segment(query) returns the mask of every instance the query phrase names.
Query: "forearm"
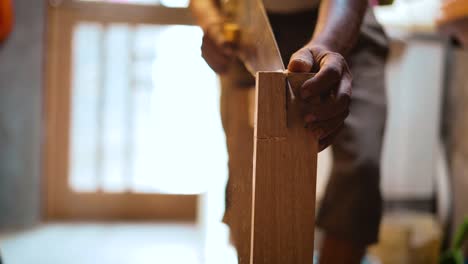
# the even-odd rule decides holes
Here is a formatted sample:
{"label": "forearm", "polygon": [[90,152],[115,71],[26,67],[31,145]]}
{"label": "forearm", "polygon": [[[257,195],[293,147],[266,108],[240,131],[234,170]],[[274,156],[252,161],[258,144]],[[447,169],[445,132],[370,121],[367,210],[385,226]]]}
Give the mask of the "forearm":
{"label": "forearm", "polygon": [[330,50],[341,54],[345,56],[353,47],[359,35],[360,27],[368,5],[367,0],[323,0],[320,6],[319,17],[314,34],[309,44],[322,46]]}
{"label": "forearm", "polygon": [[195,19],[197,23],[202,29],[206,30],[210,25],[222,22],[222,17],[219,11],[219,4],[217,0],[190,0],[190,4],[189,6]]}

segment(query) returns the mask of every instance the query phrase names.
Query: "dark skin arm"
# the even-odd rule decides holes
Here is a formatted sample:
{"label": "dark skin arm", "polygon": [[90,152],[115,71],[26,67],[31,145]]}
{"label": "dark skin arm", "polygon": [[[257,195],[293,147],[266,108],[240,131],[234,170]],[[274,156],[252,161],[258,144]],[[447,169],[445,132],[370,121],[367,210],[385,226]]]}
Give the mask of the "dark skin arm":
{"label": "dark skin arm", "polygon": [[[312,40],[293,55],[287,69],[292,72],[317,72],[315,77],[305,82],[301,89],[301,96],[304,100],[321,95],[322,99],[320,105],[304,104],[304,120],[310,129],[319,135],[319,145],[320,151],[330,145],[340,130],[349,112],[352,84],[352,77],[344,57],[350,52],[358,38],[362,21],[366,11],[367,5],[367,0],[322,0],[320,8],[319,18]],[[329,264],[342,263],[359,264],[365,252],[366,246],[361,244],[328,234],[325,234],[320,256],[320,263]]]}
{"label": "dark skin arm", "polygon": [[287,69],[292,72],[318,72],[315,77],[305,82],[301,90],[301,97],[306,100],[312,97],[322,96],[321,105],[304,104],[304,120],[310,129],[319,135],[320,151],[330,145],[344,123],[349,111],[351,93],[352,77],[344,57],[348,54],[355,44],[360,31],[360,27],[367,8],[367,0],[321,0],[318,23],[311,41],[293,55]]}
{"label": "dark skin arm", "polygon": [[[292,72],[317,72],[317,76],[306,82],[301,89],[301,96],[306,103],[308,98],[320,96],[323,98],[321,105],[304,103],[303,109],[304,121],[310,129],[319,136],[319,146],[321,151],[330,145],[342,126],[348,114],[350,101],[352,77],[344,57],[352,48],[358,36],[361,23],[367,7],[367,0],[322,0],[318,22],[312,40],[293,55],[287,69]],[[191,0],[190,7],[198,23],[202,27],[204,34],[202,48],[202,55],[213,70],[219,74],[225,73],[234,54],[232,43],[227,43],[223,38],[221,31],[223,20],[217,0]]]}

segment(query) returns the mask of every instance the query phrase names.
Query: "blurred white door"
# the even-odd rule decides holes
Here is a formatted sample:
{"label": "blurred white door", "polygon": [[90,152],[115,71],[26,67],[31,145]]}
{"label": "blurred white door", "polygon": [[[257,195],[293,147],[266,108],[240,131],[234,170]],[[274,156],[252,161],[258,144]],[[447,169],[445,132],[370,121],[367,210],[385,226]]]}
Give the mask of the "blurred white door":
{"label": "blurred white door", "polygon": [[47,105],[46,178],[46,215],[51,218],[120,219],[195,219],[197,194],[203,192],[213,179],[224,180],[226,176],[226,154],[223,135],[219,117],[217,80],[215,75],[204,62],[200,55],[201,30],[193,25],[187,9],[187,0],[124,0],[118,1],[52,1],[49,10],[49,25]]}

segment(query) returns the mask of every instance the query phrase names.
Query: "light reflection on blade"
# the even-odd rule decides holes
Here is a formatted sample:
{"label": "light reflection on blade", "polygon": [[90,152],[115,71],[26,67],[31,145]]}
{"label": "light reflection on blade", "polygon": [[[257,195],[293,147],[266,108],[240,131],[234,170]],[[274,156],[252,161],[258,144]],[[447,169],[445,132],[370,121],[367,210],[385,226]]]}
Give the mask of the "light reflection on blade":
{"label": "light reflection on blade", "polygon": [[259,71],[284,71],[285,67],[283,62],[265,10],[262,0],[240,0],[239,11],[237,15],[238,22],[241,28],[241,41],[240,56],[249,71],[254,75]]}

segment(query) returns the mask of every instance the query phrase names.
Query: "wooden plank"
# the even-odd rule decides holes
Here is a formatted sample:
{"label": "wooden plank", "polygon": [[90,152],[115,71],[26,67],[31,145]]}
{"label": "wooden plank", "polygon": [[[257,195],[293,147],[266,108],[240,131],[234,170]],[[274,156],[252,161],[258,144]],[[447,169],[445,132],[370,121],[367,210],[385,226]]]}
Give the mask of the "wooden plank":
{"label": "wooden plank", "polygon": [[61,198],[65,200],[64,206],[56,208],[56,211],[52,218],[55,220],[70,220],[74,221],[79,220],[106,221],[116,220],[121,221],[137,220],[180,221],[195,222],[197,213],[198,195],[159,194],[151,193],[108,193],[98,192],[80,193],[68,192],[66,196]]}
{"label": "wooden plank", "polygon": [[43,210],[45,219],[49,220],[56,214],[57,208],[64,206],[64,197],[67,193],[68,181],[68,143],[70,116],[70,107],[71,59],[72,22],[67,16],[63,16],[55,9],[47,8],[47,46],[45,52],[45,63],[46,67],[44,97],[44,121],[45,125],[44,134],[43,159],[44,203]]}
{"label": "wooden plank", "polygon": [[71,1],[67,1],[57,5],[50,5],[50,8],[60,10],[64,15],[76,17],[76,20],[83,21],[105,23],[143,24],[176,25],[195,25],[194,20],[189,9],[184,7],[176,8],[166,7],[158,5],[148,5],[121,3],[93,2]]}
{"label": "wooden plank", "polygon": [[[316,171],[317,153],[317,140],[304,126],[300,112],[298,100],[291,96],[287,88],[287,76],[281,72],[258,72],[257,77],[256,89],[257,95],[255,125],[254,147],[252,219],[251,264],[308,264],[313,263]],[[291,81],[296,87],[312,75],[309,74],[290,75]]]}
{"label": "wooden plank", "polygon": [[[229,159],[229,179],[226,191],[226,210],[223,220],[230,228],[230,233],[231,239],[237,251],[238,259],[238,264],[248,264],[250,261],[250,249],[252,192],[252,183],[253,147],[254,125],[255,91],[254,86],[250,87],[241,86],[228,77],[221,77],[221,84],[221,112],[223,125],[226,135],[226,140]],[[240,76],[235,67],[231,67],[231,72],[227,75],[234,76]]]}

